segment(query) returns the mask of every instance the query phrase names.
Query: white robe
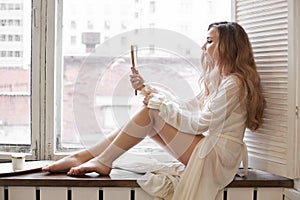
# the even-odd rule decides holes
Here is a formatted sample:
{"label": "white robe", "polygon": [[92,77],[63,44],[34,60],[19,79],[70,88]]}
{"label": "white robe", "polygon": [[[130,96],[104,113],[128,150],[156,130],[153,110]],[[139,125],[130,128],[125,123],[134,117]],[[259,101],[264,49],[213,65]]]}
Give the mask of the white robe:
{"label": "white robe", "polygon": [[157,199],[190,200],[215,200],[219,191],[231,182],[236,174],[242,160],[247,161],[247,150],[243,139],[246,126],[245,124],[247,116],[246,105],[243,104],[239,95],[242,88],[240,80],[234,76],[228,76],[221,81],[217,94],[208,99],[204,104],[204,108],[200,110],[189,105],[176,102],[173,96],[147,85],[141,93],[153,92],[158,93],[149,101],[148,108],[159,109],[159,115],[169,124],[183,132],[196,135],[202,134],[206,137],[200,141],[194,150],[188,163],[184,171],[178,170],[178,166],[163,169],[148,173],[137,182],[144,190]]}

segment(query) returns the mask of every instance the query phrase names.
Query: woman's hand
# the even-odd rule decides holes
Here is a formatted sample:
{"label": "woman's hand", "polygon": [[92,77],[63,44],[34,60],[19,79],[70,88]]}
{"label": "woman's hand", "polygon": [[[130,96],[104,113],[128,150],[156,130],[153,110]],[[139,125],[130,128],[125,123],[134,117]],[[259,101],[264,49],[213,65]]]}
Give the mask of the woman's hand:
{"label": "woman's hand", "polygon": [[144,80],[140,74],[139,74],[138,70],[135,69],[137,68],[132,67],[131,70],[132,70],[132,74],[130,76],[130,80],[132,87],[136,90],[141,90],[145,87],[144,84]]}
{"label": "woman's hand", "polygon": [[143,102],[145,106],[146,105],[147,106],[149,102],[149,101],[153,96],[153,94],[151,93],[147,93],[149,94],[145,95]]}

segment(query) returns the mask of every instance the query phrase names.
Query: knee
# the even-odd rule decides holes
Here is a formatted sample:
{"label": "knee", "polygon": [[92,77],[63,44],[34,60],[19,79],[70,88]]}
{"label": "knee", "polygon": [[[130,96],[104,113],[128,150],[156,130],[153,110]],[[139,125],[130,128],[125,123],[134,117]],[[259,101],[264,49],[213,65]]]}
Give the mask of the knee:
{"label": "knee", "polygon": [[159,116],[159,114],[158,116],[159,110],[155,109],[147,108],[149,113],[149,115],[154,117]]}
{"label": "knee", "polygon": [[140,109],[142,110],[140,111],[149,112],[150,108],[146,107],[148,106],[144,106]]}
{"label": "knee", "polygon": [[146,115],[155,130],[160,130],[164,123],[164,121],[159,115],[159,111],[155,109],[148,108],[145,106],[139,111],[138,115],[140,116],[144,116],[145,117]]}
{"label": "knee", "polygon": [[139,110],[138,114],[145,115],[150,117],[150,110],[152,109],[150,109],[145,106],[140,109],[142,110]]}
{"label": "knee", "polygon": [[153,109],[149,109],[149,115],[153,124],[153,127],[156,132],[160,132],[165,125],[166,121],[165,123],[164,119],[159,116],[159,110]]}
{"label": "knee", "polygon": [[140,110],[140,113],[145,114],[146,114],[151,118],[159,116],[158,113],[160,112],[158,110],[149,108],[145,106]]}
{"label": "knee", "polygon": [[134,123],[141,126],[146,126],[152,123],[152,120],[149,112],[150,109],[146,107],[142,107],[133,117],[133,118],[130,120]]}

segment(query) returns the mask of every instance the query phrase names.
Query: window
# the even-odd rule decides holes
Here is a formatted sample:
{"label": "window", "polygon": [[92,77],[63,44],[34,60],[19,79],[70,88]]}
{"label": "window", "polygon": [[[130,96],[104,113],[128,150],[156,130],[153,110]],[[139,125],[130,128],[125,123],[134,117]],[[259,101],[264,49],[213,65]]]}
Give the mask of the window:
{"label": "window", "polygon": [[21,35],[14,35],[15,39],[13,40],[17,41],[21,41]]}
{"label": "window", "polygon": [[7,20],[0,20],[1,27],[2,26],[6,26]]}
{"label": "window", "polygon": [[[188,6],[190,15],[178,16],[178,12],[170,10],[170,5],[179,10],[181,4],[170,1],[151,1],[146,4],[141,4],[128,0],[124,4],[124,0],[114,1],[77,1],[66,0],[57,2],[58,18],[56,30],[58,41],[56,48],[56,73],[56,90],[55,95],[56,115],[55,136],[53,140],[56,144],[50,144],[56,153],[70,152],[89,145],[102,138],[129,118],[130,113],[134,112],[141,106],[139,97],[132,97],[132,91],[128,81],[128,74],[130,70],[129,51],[132,40],[126,33],[133,30],[133,34],[139,33],[139,29],[152,27],[154,33],[154,28],[161,29],[182,34],[199,44],[203,42],[206,35],[208,21],[197,20],[206,15],[210,18],[222,20],[230,20],[230,0],[226,1],[228,12],[223,12],[217,16],[210,16],[211,10],[207,10],[208,2],[188,1],[194,6]],[[173,52],[162,51],[155,43],[151,42],[139,50],[138,56],[142,66],[148,66],[152,64],[179,67],[184,61]],[[78,90],[93,81],[93,73],[81,78],[84,67],[99,69],[95,89],[91,88],[82,89],[83,94]],[[174,68],[173,77],[186,76],[184,80],[197,82],[198,76],[187,77],[188,71],[196,70],[191,68],[176,73]],[[69,48],[69,42],[71,35],[81,35],[81,44],[76,48]],[[180,54],[184,56],[190,56],[194,53],[189,49],[183,49]],[[72,18],[74,7],[81,7],[78,11],[79,19]],[[88,12],[90,8],[98,7],[100,12]],[[192,22],[188,24],[189,28],[181,29],[187,20]],[[140,146],[154,146],[148,140]],[[77,25],[77,30],[71,30],[69,23]],[[93,27],[92,31],[86,26],[86,22],[92,23]],[[154,78],[149,75],[156,73],[145,70],[149,79]],[[123,49],[118,56],[113,53],[116,49]],[[84,113],[78,115],[78,109],[84,108]],[[99,56],[96,52],[105,46],[103,51]],[[170,69],[160,69],[164,74]],[[115,50],[113,45],[119,45]],[[89,115],[82,119],[85,114]],[[81,119],[85,121],[82,125]],[[190,20],[192,16],[195,20]],[[199,54],[196,59],[200,59]],[[88,116],[93,118],[88,120]],[[166,11],[170,14],[165,15]],[[91,99],[87,101],[86,97]]]}
{"label": "window", "polygon": [[15,57],[21,57],[21,55],[20,51],[15,51],[14,54]]}
{"label": "window", "polygon": [[[0,49],[0,102],[1,100],[0,107],[0,159],[5,159],[10,158],[9,152],[26,152],[28,155],[28,159],[36,159],[37,157],[36,151],[37,137],[36,133],[40,131],[33,131],[32,127],[37,125],[34,115],[36,116],[37,110],[32,110],[31,108],[33,99],[37,99],[35,95],[37,94],[35,88],[31,83],[36,81],[32,79],[36,76],[36,71],[34,69],[31,55],[34,55],[33,50],[37,48],[40,45],[35,45],[31,49],[31,43],[32,31],[31,24],[32,20],[31,16],[32,2],[23,0],[12,0],[10,1],[1,1],[0,8],[6,12],[0,12],[0,26],[2,26],[0,33],[1,46]],[[16,22],[19,22],[19,28],[14,27]],[[38,109],[38,103],[34,104]],[[20,39],[24,37],[24,42]],[[14,11],[18,8],[18,12]]]}
{"label": "window", "polygon": [[13,55],[13,51],[8,51],[8,57],[12,57]]}
{"label": "window", "polygon": [[156,10],[155,5],[155,1],[150,1],[149,3],[149,7],[150,13],[155,13],[155,8]]}
{"label": "window", "polygon": [[[2,26],[0,36],[1,43],[0,52],[0,119],[0,158],[7,158],[6,153],[9,152],[26,152],[33,159],[35,155],[32,151],[35,147],[32,141],[36,138],[32,133],[32,114],[33,112],[31,108],[32,93],[32,89],[31,85],[32,81],[32,66],[31,57],[32,53],[31,44],[31,9],[32,5],[30,1],[11,0],[0,4],[0,9],[6,11],[0,13],[0,25]],[[23,20],[24,24],[20,23],[21,29],[15,29],[15,22],[21,22]],[[18,14],[16,14],[15,9],[19,9]],[[24,38],[24,41],[20,41],[20,37]],[[27,56],[22,58],[22,54]],[[27,8],[22,11],[21,8]],[[18,43],[13,42],[18,40]]]}
{"label": "window", "polygon": [[0,10],[6,10],[7,4],[5,3],[1,3],[0,6]]}
{"label": "window", "polygon": [[8,10],[13,10],[14,9],[14,5],[15,4],[9,3],[7,7],[8,7]]}
{"label": "window", "polygon": [[8,21],[8,25],[11,26],[13,26],[14,22],[13,24],[14,20],[10,19]]}
{"label": "window", "polygon": [[22,4],[17,3],[16,5],[15,3],[15,10],[21,10],[22,8]]}
{"label": "window", "polygon": [[71,29],[76,29],[77,27],[76,22],[73,20],[71,20]]}
{"label": "window", "polygon": [[111,20],[105,20],[104,23],[104,28],[106,29],[110,29],[111,24],[110,21]]}
{"label": "window", "polygon": [[77,37],[75,36],[71,36],[70,40],[71,40],[70,44],[71,42],[71,45],[76,45],[77,41]]}
{"label": "window", "polygon": [[6,35],[5,34],[1,34],[0,37],[0,41],[6,41]]}
{"label": "window", "polygon": [[87,23],[87,29],[92,30],[94,27],[93,22],[91,22],[90,19]]}
{"label": "window", "polygon": [[22,20],[18,19],[13,21],[16,23],[14,23],[16,27],[17,26],[21,26],[22,24]]}
{"label": "window", "polygon": [[13,35],[8,35],[8,41],[13,41]]}
{"label": "window", "polygon": [[6,51],[1,51],[1,57],[6,57]]}

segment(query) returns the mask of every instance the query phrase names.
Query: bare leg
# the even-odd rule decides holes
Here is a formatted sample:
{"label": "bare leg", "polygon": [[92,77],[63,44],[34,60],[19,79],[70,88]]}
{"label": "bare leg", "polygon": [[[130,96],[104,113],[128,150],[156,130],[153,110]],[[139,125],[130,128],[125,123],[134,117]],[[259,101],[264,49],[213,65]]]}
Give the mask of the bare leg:
{"label": "bare leg", "polygon": [[50,165],[46,166],[42,168],[43,171],[56,172],[66,172],[70,170],[70,168],[74,167],[86,162],[102,153],[116,137],[118,134],[120,130],[114,130],[106,139],[99,142],[95,145],[88,149],[86,149],[65,157],[57,161]]}
{"label": "bare leg", "polygon": [[159,136],[152,137],[158,141],[163,146],[174,156],[182,163],[187,164],[193,150],[197,144],[204,136],[195,136],[187,134],[180,132],[173,127],[165,123],[158,115],[157,111],[146,108],[144,108],[131,120],[107,148],[100,155],[93,159],[77,167],[73,167],[68,173],[70,175],[78,175],[90,172],[96,172],[103,175],[107,175],[110,173],[111,169],[112,162],[125,152],[138,143],[145,137],[155,129]]}

